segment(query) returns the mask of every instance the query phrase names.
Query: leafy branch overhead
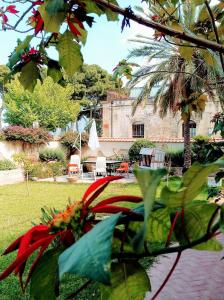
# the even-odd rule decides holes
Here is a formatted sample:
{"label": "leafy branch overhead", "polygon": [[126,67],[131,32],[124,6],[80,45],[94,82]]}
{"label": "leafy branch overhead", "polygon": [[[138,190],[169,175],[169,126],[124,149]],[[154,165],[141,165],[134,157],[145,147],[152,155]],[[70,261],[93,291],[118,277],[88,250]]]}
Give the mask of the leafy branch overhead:
{"label": "leafy branch overhead", "polygon": [[[65,72],[70,76],[81,67],[83,61],[81,51],[81,44],[85,45],[87,38],[87,28],[94,26],[94,14],[100,16],[105,15],[108,21],[118,21],[118,15],[123,15],[123,20],[121,24],[122,31],[125,26],[131,27],[131,20],[145,26],[154,29],[154,36],[156,40],[166,39],[170,42],[180,45],[180,54],[189,59],[193,54],[192,47],[198,47],[205,50],[204,57],[213,64],[217,52],[224,53],[223,38],[223,30],[224,6],[222,2],[210,5],[207,1],[194,1],[190,4],[189,1],[145,1],[144,8],[140,6],[135,9],[129,6],[125,8],[121,8],[115,0],[108,1],[104,0],[51,0],[29,1],[22,3],[16,0],[11,6],[5,0],[5,6],[0,8],[0,17],[3,31],[12,30],[28,34],[23,41],[19,40],[18,45],[10,56],[8,66],[13,74],[21,71],[20,80],[26,89],[32,90],[36,83],[36,80],[42,78],[41,73],[42,68],[49,67],[48,75],[59,78]],[[48,57],[47,48],[56,48],[59,53],[59,61],[54,63],[54,67],[52,70],[52,60]],[[125,76],[130,77],[130,70],[124,70]],[[194,17],[194,11],[197,11],[197,18]],[[222,54],[218,54],[222,63]],[[141,17],[146,14],[150,17]],[[37,44],[34,40],[38,37]],[[121,69],[116,71],[120,73]]]}

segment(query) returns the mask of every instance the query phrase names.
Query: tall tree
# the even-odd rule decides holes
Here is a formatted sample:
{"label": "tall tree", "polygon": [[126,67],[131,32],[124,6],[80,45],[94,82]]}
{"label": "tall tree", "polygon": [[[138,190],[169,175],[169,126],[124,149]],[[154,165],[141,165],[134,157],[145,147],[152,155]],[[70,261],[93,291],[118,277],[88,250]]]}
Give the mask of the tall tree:
{"label": "tall tree", "polygon": [[6,109],[5,118],[6,122],[13,125],[21,125],[25,127],[31,127],[34,121],[38,121],[40,126],[50,130],[54,130],[59,127],[64,129],[68,124],[70,122],[75,121],[80,110],[80,104],[70,100],[73,93],[73,88],[70,84],[64,87],[54,82],[52,78],[48,77],[42,83],[38,82],[33,92],[32,93],[24,89],[17,78],[7,85],[7,92],[5,95],[5,105]]}
{"label": "tall tree", "polygon": [[90,65],[84,64],[81,68],[79,72],[75,72],[73,76],[66,79],[67,83],[72,84],[74,91],[72,97],[73,100],[79,100],[83,110],[79,115],[80,118],[83,114],[84,115],[89,118],[95,118],[97,127],[98,134],[101,135],[102,133],[102,116],[101,101],[106,100],[107,92],[109,90],[114,90],[120,88],[119,82],[112,79],[112,75],[110,75],[107,71],[103,70],[100,66],[96,65]]}
{"label": "tall tree", "polygon": [[[135,103],[135,107],[141,102],[146,100],[150,95],[152,90],[156,85],[157,89],[154,101],[155,110],[159,110],[160,116],[163,118],[170,111],[174,113],[180,112],[184,123],[184,166],[186,169],[190,167],[191,163],[190,132],[190,120],[192,112],[201,114],[204,110],[208,96],[214,100],[215,94],[210,83],[215,81],[221,72],[219,68],[215,68],[215,64],[211,66],[207,64],[203,56],[198,49],[191,49],[191,59],[184,58],[181,56],[179,47],[163,41],[158,42],[145,37],[135,40],[145,45],[131,51],[130,57],[139,57],[147,59],[148,63],[135,72],[129,85],[133,86],[142,82],[143,88],[138,98]],[[185,52],[185,49],[180,50]]]}
{"label": "tall tree", "polygon": [[94,104],[94,103],[98,104],[101,101],[106,99],[107,91],[111,89],[115,89],[119,88],[118,84],[112,80],[112,76],[107,71],[103,70],[100,66],[96,65],[90,65],[84,64],[81,68],[79,72],[75,72],[71,78],[68,78],[68,82],[72,84],[74,88],[74,92],[72,96],[73,100],[85,100],[89,101]]}
{"label": "tall tree", "polygon": [[0,65],[0,128],[2,128],[2,114],[4,107],[4,92],[6,79],[7,74],[8,76],[9,70],[5,65]]}

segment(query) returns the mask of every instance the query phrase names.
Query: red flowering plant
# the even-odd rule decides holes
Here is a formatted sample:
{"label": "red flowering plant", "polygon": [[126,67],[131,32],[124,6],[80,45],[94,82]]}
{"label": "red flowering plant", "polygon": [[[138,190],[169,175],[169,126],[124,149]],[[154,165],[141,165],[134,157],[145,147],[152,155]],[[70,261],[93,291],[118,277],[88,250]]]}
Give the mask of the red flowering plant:
{"label": "red flowering plant", "polygon": [[2,23],[2,30],[5,30],[5,27],[8,23],[8,18],[7,14],[15,14],[15,15],[20,12],[17,10],[15,5],[9,5],[6,7],[0,7],[0,17],[2,20],[1,25]]}
{"label": "red flowering plant", "polygon": [[[62,212],[58,212],[52,209],[50,214],[43,209],[42,223],[33,227],[17,239],[4,251],[3,256],[18,249],[16,259],[0,276],[1,281],[14,271],[17,276],[18,273],[20,283],[23,290],[24,290],[32,276],[32,274],[42,255],[52,242],[57,239],[57,247],[61,244],[62,248],[70,246],[78,239],[93,228],[98,222],[96,219],[96,214],[101,213],[110,213],[114,214],[119,213],[124,213],[124,215],[135,214],[130,208],[112,205],[117,202],[129,202],[138,203],[142,201],[142,197],[132,196],[121,196],[113,197],[100,201],[97,205],[91,206],[92,203],[110,182],[122,178],[121,176],[108,176],[93,183],[87,190],[81,200],[77,201],[69,206]],[[22,278],[27,260],[36,249],[39,249],[39,252],[31,267],[25,283],[24,285]]]}
{"label": "red flowering plant", "polygon": [[[31,279],[30,294],[35,299],[56,299],[59,285],[66,272],[88,278],[91,281],[99,282],[102,299],[116,299],[118,294],[123,299],[140,299],[144,299],[146,292],[150,290],[150,280],[145,270],[140,263],[141,258],[157,256],[163,254],[177,252],[177,257],[171,270],[152,299],[156,298],[170,277],[178,262],[182,253],[185,249],[192,248],[203,250],[218,251],[223,247],[215,237],[223,230],[224,218],[224,209],[217,203],[209,203],[206,195],[198,201],[198,196],[201,192],[209,174],[218,171],[224,164],[224,158],[213,163],[205,165],[194,164],[184,175],[176,188],[172,189],[165,185],[162,179],[167,172],[163,169],[154,170],[142,169],[136,169],[135,173],[142,192],[142,197],[127,195],[115,196],[99,201],[98,203],[94,202],[110,182],[123,178],[119,176],[109,176],[98,180],[91,185],[80,200],[68,205],[64,211],[44,210],[41,224],[34,226],[24,234],[17,239],[4,251],[4,255],[17,250],[17,257],[0,275],[0,280],[4,279],[14,271],[17,276],[24,291]],[[39,249],[33,261],[25,281],[22,280],[27,261],[34,252]],[[136,203],[136,207],[132,209],[122,203]],[[77,294],[82,288],[71,295]],[[123,205],[118,205],[120,201]],[[103,213],[103,217],[98,217]]]}

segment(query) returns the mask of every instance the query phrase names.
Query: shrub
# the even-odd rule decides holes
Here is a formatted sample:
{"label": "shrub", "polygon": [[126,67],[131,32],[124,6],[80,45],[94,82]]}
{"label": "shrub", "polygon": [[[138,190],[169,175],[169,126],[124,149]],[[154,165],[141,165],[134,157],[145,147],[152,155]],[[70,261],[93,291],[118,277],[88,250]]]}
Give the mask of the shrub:
{"label": "shrub", "polygon": [[56,176],[63,175],[66,168],[65,167],[63,163],[59,162],[53,162],[49,163],[43,162],[38,162],[40,163],[35,163],[33,166],[33,168],[29,175],[31,177],[36,177],[41,179],[46,178],[52,177],[55,178]]}
{"label": "shrub", "polygon": [[[78,146],[79,145],[78,134],[79,136],[78,132],[68,131],[61,137],[61,144],[66,147],[69,148],[74,148],[74,145]],[[88,139],[89,137],[87,133],[82,133],[81,138],[81,144],[84,145],[88,143]]]}
{"label": "shrub", "polygon": [[[77,146],[79,149],[79,140],[78,136],[79,136],[78,132],[68,131],[62,136],[61,137],[61,144],[67,148],[68,150],[68,154],[69,156],[73,153]],[[81,144],[82,146],[87,144],[88,142],[89,137],[88,133],[83,132],[81,136]]]}
{"label": "shrub", "polygon": [[143,148],[152,148],[156,145],[149,141],[144,139],[139,139],[141,140],[136,141],[130,148],[128,153],[130,162],[131,161],[139,161],[141,157],[141,155],[139,153],[142,147]]}
{"label": "shrub", "polygon": [[55,181],[55,177],[58,176],[63,175],[65,170],[66,170],[65,165],[61,162],[55,161],[57,162],[53,162],[49,163],[49,167],[51,171],[51,175],[54,179]]}
{"label": "shrub", "polygon": [[40,163],[35,163],[32,170],[29,174],[30,177],[36,177],[41,179],[46,178],[48,178],[52,176],[52,173],[50,167],[49,169],[49,164],[45,162],[38,162]]}
{"label": "shrub", "polygon": [[209,137],[205,136],[197,136],[195,137],[194,138],[194,142],[191,147],[192,151],[192,162],[196,161],[204,164],[207,163],[213,162],[222,156],[223,156],[223,152],[222,149],[224,145],[224,143],[222,142],[215,142],[209,141]]}
{"label": "shrub", "polygon": [[5,137],[6,140],[10,141],[14,141],[18,140],[32,144],[41,144],[45,143],[49,141],[51,137],[47,131],[45,129],[41,128],[25,128],[21,126],[7,126],[9,127],[3,129],[3,133]]}
{"label": "shrub", "polygon": [[3,132],[0,132],[0,141],[4,141],[5,140],[5,136]]}
{"label": "shrub", "polygon": [[7,159],[2,159],[4,160],[0,160],[0,170],[11,170],[16,168],[15,164],[11,161]]}
{"label": "shrub", "polygon": [[171,161],[171,167],[183,167],[184,161],[184,152],[185,151],[181,150],[168,149],[166,152],[166,161],[167,159],[170,163]]}
{"label": "shrub", "polygon": [[66,160],[66,155],[65,151],[61,148],[53,148],[45,147],[47,148],[40,149],[39,153],[39,157],[41,161],[45,161],[47,162],[52,161],[56,161],[65,162]]}
{"label": "shrub", "polygon": [[17,153],[13,155],[13,159],[19,166],[23,168],[26,175],[27,176],[31,171],[32,173],[33,168],[33,164],[32,160],[28,155],[23,152],[19,153]]}

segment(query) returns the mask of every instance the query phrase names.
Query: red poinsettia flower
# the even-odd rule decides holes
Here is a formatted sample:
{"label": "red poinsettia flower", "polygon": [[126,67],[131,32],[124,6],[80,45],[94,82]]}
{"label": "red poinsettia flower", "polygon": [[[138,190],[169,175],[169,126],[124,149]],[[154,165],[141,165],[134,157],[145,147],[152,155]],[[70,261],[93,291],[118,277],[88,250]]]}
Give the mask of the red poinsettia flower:
{"label": "red poinsettia flower", "polygon": [[5,23],[6,25],[8,21],[8,17],[3,13],[0,13],[0,17],[2,18],[2,24],[4,27]]}
{"label": "red poinsettia flower", "polygon": [[34,15],[30,17],[29,16],[29,21],[31,25],[36,29],[34,29],[35,35],[36,35],[43,30],[44,26],[44,22],[41,16],[41,15],[38,10],[33,9],[32,14]]}
{"label": "red poinsettia flower", "polygon": [[13,13],[11,14],[16,14],[20,11],[16,10],[16,6],[14,5],[10,5],[6,7],[6,12]]}
{"label": "red poinsettia flower", "polygon": [[[67,248],[75,242],[73,231],[76,230],[80,230],[83,234],[91,230],[96,222],[94,217],[96,213],[115,213],[122,212],[125,214],[133,213],[130,208],[114,205],[114,203],[121,202],[129,202],[138,203],[142,201],[142,197],[124,195],[113,197],[99,201],[95,206],[90,206],[93,202],[102,192],[107,186],[111,182],[122,178],[122,176],[108,176],[98,180],[89,186],[82,198],[82,199],[67,207],[63,212],[53,215],[51,221],[44,225],[43,224],[34,226],[23,235],[18,238],[4,251],[3,256],[18,249],[16,258],[12,264],[0,275],[0,280],[4,279],[14,271],[15,271],[15,275],[19,275],[19,279],[22,289],[24,290],[29,282],[32,274],[44,252],[56,237],[59,237],[60,242]],[[27,260],[36,249],[40,249],[29,271],[25,284],[23,282],[23,275]],[[72,225],[76,224],[75,229]],[[88,217],[92,215],[92,219]],[[33,49],[32,52],[36,53]]]}
{"label": "red poinsettia flower", "polygon": [[161,17],[157,15],[153,15],[151,18],[152,21],[157,22],[160,18]]}
{"label": "red poinsettia flower", "polygon": [[67,22],[70,29],[73,34],[78,37],[79,36],[81,36],[81,32],[80,31],[77,27],[79,27],[79,28],[84,30],[84,27],[82,22],[76,17],[75,16],[74,14],[68,14],[67,17]]}

